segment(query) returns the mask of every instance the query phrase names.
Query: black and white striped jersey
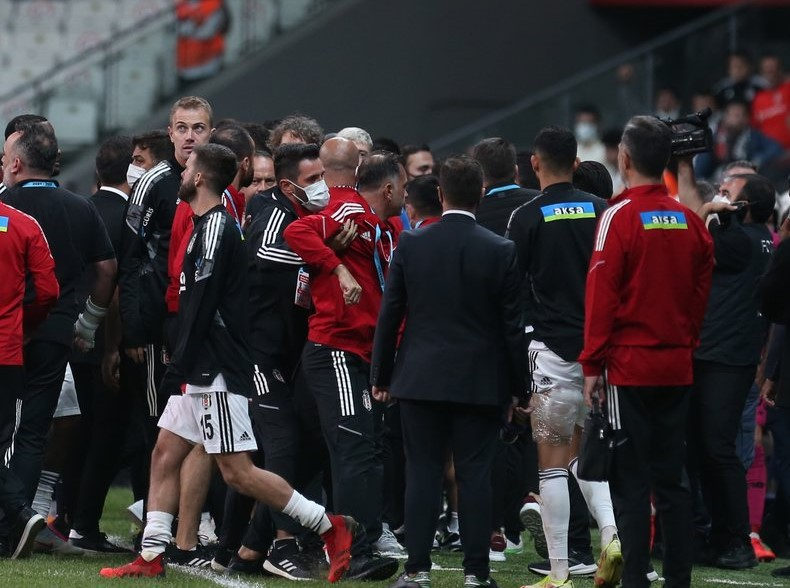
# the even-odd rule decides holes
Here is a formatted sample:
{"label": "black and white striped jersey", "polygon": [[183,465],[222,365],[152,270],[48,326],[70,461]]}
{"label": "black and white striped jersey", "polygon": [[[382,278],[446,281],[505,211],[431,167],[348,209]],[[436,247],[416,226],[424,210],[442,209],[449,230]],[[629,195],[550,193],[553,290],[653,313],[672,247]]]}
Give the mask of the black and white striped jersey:
{"label": "black and white striped jersey", "polygon": [[161,331],[166,312],[165,295],[168,278],[168,257],[171,229],[178,199],[182,168],[175,160],[159,162],[136,182],[127,206],[122,232],[119,265],[120,308],[123,330],[123,343],[125,347],[138,347],[161,341]]}
{"label": "black and white striped jersey", "polygon": [[308,310],[310,298],[308,289],[305,297],[308,304],[296,304],[300,290],[303,294],[310,279],[302,268],[304,263],[299,256],[290,249],[283,236],[286,227],[299,218],[299,214],[279,188],[275,188],[272,192],[260,197],[259,205],[246,234],[247,256],[250,281],[250,319],[251,337],[250,344],[256,365],[278,369],[288,379],[295,368],[306,339]]}
{"label": "black and white striped jersey", "polygon": [[[178,326],[176,344],[165,380],[200,386],[209,386],[218,374],[222,375],[230,392],[251,397],[253,390],[253,365],[249,347],[248,308],[248,281],[243,239],[235,221],[221,203],[203,215],[195,218],[195,226],[187,246],[180,279]],[[172,387],[164,391],[176,392]]]}

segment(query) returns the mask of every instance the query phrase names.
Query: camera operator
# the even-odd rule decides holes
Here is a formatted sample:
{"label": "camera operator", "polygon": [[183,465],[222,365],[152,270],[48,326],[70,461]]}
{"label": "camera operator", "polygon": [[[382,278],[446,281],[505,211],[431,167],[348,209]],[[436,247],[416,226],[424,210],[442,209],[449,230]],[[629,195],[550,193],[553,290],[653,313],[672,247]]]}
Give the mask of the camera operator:
{"label": "camera operator", "polygon": [[774,186],[765,178],[755,174],[735,174],[725,178],[721,194],[709,203],[702,204],[696,189],[690,156],[679,159],[678,173],[680,200],[706,221],[713,240],[715,264],[711,291],[698,347],[694,355],[694,391],[691,402],[688,437],[689,448],[688,467],[690,476],[698,476],[711,519],[711,526],[702,560],[719,568],[744,569],[758,565],[750,541],[745,470],[736,452],[735,440],[748,393],[753,382],[768,327],[759,313],[756,285],[768,266],[773,250],[772,236],[766,225],[773,211],[775,200]]}

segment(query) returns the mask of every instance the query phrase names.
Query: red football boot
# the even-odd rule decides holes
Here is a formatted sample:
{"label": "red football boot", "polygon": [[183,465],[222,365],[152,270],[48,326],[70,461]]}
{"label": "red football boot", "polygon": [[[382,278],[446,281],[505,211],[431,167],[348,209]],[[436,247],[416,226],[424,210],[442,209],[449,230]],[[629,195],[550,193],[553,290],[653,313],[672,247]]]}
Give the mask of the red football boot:
{"label": "red football boot", "polygon": [[332,524],[332,528],[321,536],[325,544],[330,566],[328,577],[329,582],[333,583],[340,580],[349,567],[351,557],[350,550],[357,528],[357,522],[352,518],[347,516],[327,514],[328,518]]}
{"label": "red football boot", "polygon": [[165,575],[165,566],[162,553],[149,562],[139,556],[131,563],[115,568],[104,568],[100,570],[100,576],[107,578],[138,577],[161,577]]}

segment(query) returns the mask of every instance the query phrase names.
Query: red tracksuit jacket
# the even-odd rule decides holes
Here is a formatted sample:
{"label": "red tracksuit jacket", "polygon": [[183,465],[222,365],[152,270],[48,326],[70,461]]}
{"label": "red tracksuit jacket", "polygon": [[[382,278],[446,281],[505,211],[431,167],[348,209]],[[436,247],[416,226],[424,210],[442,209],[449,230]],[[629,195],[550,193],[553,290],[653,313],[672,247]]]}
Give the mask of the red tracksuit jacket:
{"label": "red tracksuit jacket", "polygon": [[610,206],[600,218],[586,285],[584,348],[579,358],[586,376],[600,375],[606,368],[609,383],[621,386],[682,386],[692,384],[692,355],[697,343],[710,289],[713,264],[712,240],[704,224],[695,213],[668,196],[664,185],[651,185],[629,189],[610,201]]}
{"label": "red tracksuit jacket", "polygon": [[[56,304],[59,294],[59,285],[55,275],[54,261],[42,230],[35,219],[0,202],[0,257],[3,269],[0,284],[0,365],[20,367],[23,363],[23,323],[26,330],[32,330],[43,322],[51,308]],[[25,300],[27,274],[32,278],[32,298]]]}
{"label": "red tracksuit jacket", "polygon": [[[321,213],[304,217],[292,223],[285,229],[284,236],[291,249],[301,257],[310,268],[310,287],[315,312],[310,316],[308,340],[355,354],[370,362],[373,337],[382,297],[382,288],[374,260],[374,246],[377,250],[383,274],[386,273],[396,243],[397,235],[392,227],[378,218],[362,196],[355,192],[345,200],[337,200]],[[360,302],[354,305],[345,305],[337,277],[331,272],[342,262],[362,287]],[[345,251],[337,254],[324,243],[340,230],[344,222],[351,219],[358,225],[356,237]],[[377,240],[377,227],[380,235]]]}

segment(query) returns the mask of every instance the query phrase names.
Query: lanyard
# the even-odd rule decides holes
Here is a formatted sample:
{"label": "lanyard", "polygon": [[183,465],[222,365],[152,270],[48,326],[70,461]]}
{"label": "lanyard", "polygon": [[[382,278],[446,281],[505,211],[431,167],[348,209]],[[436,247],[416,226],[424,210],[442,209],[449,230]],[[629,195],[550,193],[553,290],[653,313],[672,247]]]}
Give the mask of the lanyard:
{"label": "lanyard", "polygon": [[[375,232],[374,253],[373,253],[375,265],[382,293],[384,290],[385,284],[383,268],[378,248],[378,245],[381,240],[382,233],[380,228],[377,224]],[[390,231],[386,231],[389,242],[389,251],[390,251],[388,263],[392,256],[393,246],[392,239]]]}
{"label": "lanyard", "polygon": [[22,188],[58,188],[58,183],[51,181],[34,181],[23,184]]}
{"label": "lanyard", "polygon": [[239,231],[243,235],[238,212],[237,208],[230,192],[227,188],[223,194],[223,195],[230,204],[233,210],[233,215]]}
{"label": "lanyard", "polygon": [[401,224],[402,222],[403,230],[405,231],[409,230],[410,226],[410,221],[407,213],[405,207],[403,207],[400,214]]}
{"label": "lanyard", "polygon": [[515,189],[521,187],[515,183],[511,184],[494,188],[487,192],[485,195],[487,197],[494,195],[498,193]]}

